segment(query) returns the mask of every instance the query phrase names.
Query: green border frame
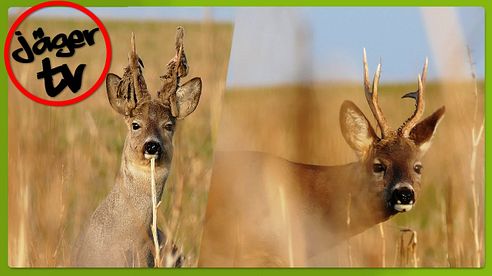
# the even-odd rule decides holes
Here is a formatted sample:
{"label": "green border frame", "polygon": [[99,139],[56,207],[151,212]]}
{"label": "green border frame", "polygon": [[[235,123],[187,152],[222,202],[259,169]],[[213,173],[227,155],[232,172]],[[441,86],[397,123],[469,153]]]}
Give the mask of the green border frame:
{"label": "green border frame", "polygon": [[[4,133],[0,138],[0,155],[5,157],[0,160],[0,183],[4,183],[1,188],[0,193],[1,202],[0,207],[0,217],[4,223],[0,227],[0,274],[5,275],[36,274],[63,275],[67,273],[75,275],[83,275],[89,272],[98,274],[119,275],[130,275],[134,273],[144,274],[155,273],[170,273],[174,275],[228,275],[232,273],[236,275],[246,275],[252,273],[266,273],[272,275],[293,275],[302,273],[312,275],[336,274],[383,275],[412,275],[416,273],[420,275],[460,275],[464,272],[468,275],[482,275],[491,273],[491,245],[488,241],[491,236],[490,226],[491,222],[491,205],[492,189],[487,188],[491,183],[488,173],[492,168],[488,159],[491,155],[490,147],[488,147],[492,113],[488,107],[492,104],[492,98],[487,95],[492,92],[486,84],[485,89],[485,152],[486,156],[485,173],[486,184],[485,195],[485,267],[480,269],[474,268],[420,268],[416,269],[406,268],[314,268],[269,269],[267,268],[255,269],[182,269],[167,270],[137,269],[82,269],[13,269],[8,267],[8,204],[8,94],[6,89],[0,93],[0,133]],[[401,1],[377,0],[373,1],[347,0],[324,1],[320,0],[212,0],[205,1],[201,0],[121,0],[116,3],[105,3],[95,0],[71,0],[84,6],[101,7],[111,6],[115,7],[134,6],[479,6],[485,8],[485,42],[487,47],[491,39],[486,33],[492,22],[486,11],[492,9],[492,1],[482,0],[409,0]],[[9,7],[18,6],[29,7],[44,1],[43,0],[31,1],[0,0],[0,14],[6,15]],[[8,30],[7,16],[0,21],[1,30],[0,39],[3,47]],[[3,60],[0,66],[0,87],[7,87],[8,77]],[[491,57],[489,48],[485,47],[486,51],[485,60],[485,69],[491,64]],[[485,80],[491,79],[491,72],[485,70]]]}

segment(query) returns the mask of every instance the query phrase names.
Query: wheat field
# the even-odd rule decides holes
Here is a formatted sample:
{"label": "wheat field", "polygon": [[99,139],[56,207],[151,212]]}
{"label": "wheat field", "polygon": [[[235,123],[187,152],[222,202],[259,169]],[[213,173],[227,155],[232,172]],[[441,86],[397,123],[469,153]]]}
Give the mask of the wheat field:
{"label": "wheat field", "polygon": [[[94,94],[84,101],[67,107],[48,107],[30,101],[9,83],[8,118],[8,173],[9,177],[8,198],[8,254],[10,267],[50,267],[70,265],[72,244],[93,211],[110,190],[119,167],[122,149],[127,130],[123,120],[108,104],[104,83]],[[232,35],[232,24],[209,21],[198,22],[130,21],[104,21],[112,41],[113,57],[110,72],[122,75],[130,45],[130,33],[135,32],[138,52],[145,65],[144,75],[150,91],[154,94],[160,84],[159,77],[162,73],[168,60],[174,56],[174,35],[177,26],[182,25],[186,30],[185,43],[191,77],[200,76],[203,82],[202,96],[196,111],[184,120],[179,122],[174,138],[175,148],[171,174],[167,182],[158,220],[160,227],[167,226],[178,244],[182,245],[186,258],[185,265],[194,266],[197,260],[212,163],[212,154],[221,102],[224,89]],[[71,69],[82,62],[92,69],[85,72],[81,91],[87,89],[100,74],[104,57],[103,44],[99,43],[93,51],[83,48],[68,63]],[[35,27],[42,26],[48,35],[75,29],[88,29],[93,23],[61,19],[45,21],[31,19],[19,26],[26,36]],[[40,82],[35,80],[36,65],[22,67],[14,63],[14,70],[22,83],[35,91],[43,91]]]}

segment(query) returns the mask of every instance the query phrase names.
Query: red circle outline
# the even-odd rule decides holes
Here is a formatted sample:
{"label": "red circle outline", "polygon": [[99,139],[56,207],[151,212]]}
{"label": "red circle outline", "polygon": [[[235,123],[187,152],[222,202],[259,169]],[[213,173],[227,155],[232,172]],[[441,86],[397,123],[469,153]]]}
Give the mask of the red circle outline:
{"label": "red circle outline", "polygon": [[[85,99],[94,93],[104,81],[105,77],[109,70],[111,62],[112,50],[109,35],[105,27],[98,17],[86,8],[73,2],[63,1],[48,1],[36,5],[28,9],[17,18],[9,30],[4,47],[4,56],[7,72],[14,85],[26,96],[32,100],[45,105],[54,106],[62,106],[74,104]],[[106,55],[105,64],[101,75],[93,86],[89,90],[74,98],[61,101],[49,100],[38,97],[25,89],[20,83],[15,76],[12,69],[10,59],[10,48],[12,39],[15,31],[25,18],[34,12],[47,7],[53,7],[56,6],[60,6],[73,8],[82,12],[91,18],[98,26],[104,38],[106,49]]]}

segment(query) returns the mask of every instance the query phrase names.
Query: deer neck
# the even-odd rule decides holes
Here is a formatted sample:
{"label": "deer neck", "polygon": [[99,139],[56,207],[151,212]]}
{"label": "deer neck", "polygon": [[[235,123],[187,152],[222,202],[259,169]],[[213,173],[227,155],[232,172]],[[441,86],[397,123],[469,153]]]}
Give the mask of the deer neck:
{"label": "deer neck", "polygon": [[367,229],[390,218],[391,214],[388,213],[384,207],[382,195],[371,191],[369,176],[366,174],[363,163],[358,162],[340,166],[314,166],[307,169],[312,171],[310,180],[303,183],[308,183],[308,191],[305,198],[312,209],[310,210],[317,215],[332,236],[334,241],[348,238],[362,232]]}
{"label": "deer neck", "polygon": [[[123,154],[120,169],[117,176],[115,185],[112,193],[114,197],[120,198],[122,203],[120,207],[127,210],[130,209],[133,211],[138,213],[138,217],[146,220],[151,217],[152,211],[152,199],[150,166],[147,168],[136,165],[130,161],[126,154]],[[158,203],[161,199],[163,191],[168,174],[168,168],[156,168],[155,173],[156,195],[157,201]]]}

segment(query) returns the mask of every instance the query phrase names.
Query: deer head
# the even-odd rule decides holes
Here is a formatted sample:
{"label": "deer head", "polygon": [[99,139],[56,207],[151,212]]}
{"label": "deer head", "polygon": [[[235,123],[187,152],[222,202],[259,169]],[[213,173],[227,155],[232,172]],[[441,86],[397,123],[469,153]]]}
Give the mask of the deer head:
{"label": "deer head", "polygon": [[424,89],[426,78],[428,62],[426,58],[422,73],[418,78],[418,91],[403,95],[403,98],[413,98],[416,102],[416,107],[414,112],[402,125],[398,130],[391,130],[378,103],[378,87],[381,69],[381,63],[377,67],[371,87],[369,78],[366,54],[364,48],[363,58],[365,95],[370,108],[375,118],[380,131],[379,136],[361,111],[353,102],[345,101],[342,105],[340,112],[340,122],[343,135],[346,141],[357,154],[362,172],[360,177],[368,188],[362,192],[369,193],[366,197],[373,197],[377,199],[376,205],[382,207],[385,212],[390,215],[411,210],[416,201],[419,190],[423,168],[421,161],[422,157],[428,149],[437,126],[443,117],[445,110],[444,106],[423,120],[419,122],[424,112]]}
{"label": "deer head", "polygon": [[129,131],[125,142],[123,160],[139,168],[147,168],[151,158],[156,158],[156,167],[169,169],[173,153],[173,147],[172,140],[177,120],[182,119],[194,111],[198,104],[201,92],[201,78],[194,78],[181,85],[179,80],[188,74],[188,67],[183,45],[184,32],[182,27],[178,27],[176,35],[176,55],[167,63],[165,75],[161,77],[164,83],[157,93],[157,98],[153,99],[148,91],[143,74],[143,63],[137,55],[135,37],[133,33],[131,39],[131,50],[129,54],[129,65],[125,68],[123,78],[109,72],[106,78],[106,86],[109,102],[114,110],[123,115]]}

